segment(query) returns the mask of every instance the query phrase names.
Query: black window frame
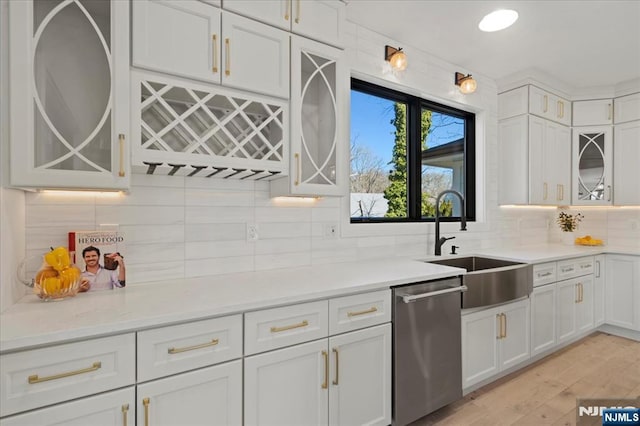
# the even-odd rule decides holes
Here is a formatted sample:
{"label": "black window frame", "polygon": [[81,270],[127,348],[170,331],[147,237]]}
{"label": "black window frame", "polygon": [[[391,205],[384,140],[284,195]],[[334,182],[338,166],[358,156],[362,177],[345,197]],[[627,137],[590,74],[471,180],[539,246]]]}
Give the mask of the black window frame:
{"label": "black window frame", "polygon": [[[407,172],[408,179],[407,186],[407,218],[356,218],[350,217],[350,223],[392,223],[435,222],[434,218],[422,217],[421,204],[422,193],[421,188],[422,160],[421,130],[420,126],[422,109],[425,108],[464,119],[465,128],[464,149],[465,212],[467,221],[476,221],[476,150],[475,113],[448,106],[426,99],[352,77],[350,89],[370,95],[384,98],[393,101],[406,103],[407,107]],[[460,220],[460,216],[440,217],[441,222],[455,222]]]}

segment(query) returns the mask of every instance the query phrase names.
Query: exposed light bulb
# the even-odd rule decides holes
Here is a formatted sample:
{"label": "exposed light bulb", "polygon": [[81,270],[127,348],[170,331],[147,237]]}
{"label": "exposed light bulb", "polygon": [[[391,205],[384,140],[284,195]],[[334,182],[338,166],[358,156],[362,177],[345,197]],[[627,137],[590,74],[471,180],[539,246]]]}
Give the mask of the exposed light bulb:
{"label": "exposed light bulb", "polygon": [[475,91],[477,87],[477,82],[471,77],[469,77],[460,83],[460,92],[464,94],[469,94],[475,92]]}

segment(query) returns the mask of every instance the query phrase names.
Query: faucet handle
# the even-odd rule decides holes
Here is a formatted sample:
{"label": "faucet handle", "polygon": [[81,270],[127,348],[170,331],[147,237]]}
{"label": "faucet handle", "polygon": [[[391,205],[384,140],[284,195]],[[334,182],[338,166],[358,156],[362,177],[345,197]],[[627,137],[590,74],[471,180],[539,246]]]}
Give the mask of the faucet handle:
{"label": "faucet handle", "polygon": [[453,255],[457,254],[456,251],[456,249],[460,248],[459,246],[453,245],[451,247],[451,253],[449,253]]}

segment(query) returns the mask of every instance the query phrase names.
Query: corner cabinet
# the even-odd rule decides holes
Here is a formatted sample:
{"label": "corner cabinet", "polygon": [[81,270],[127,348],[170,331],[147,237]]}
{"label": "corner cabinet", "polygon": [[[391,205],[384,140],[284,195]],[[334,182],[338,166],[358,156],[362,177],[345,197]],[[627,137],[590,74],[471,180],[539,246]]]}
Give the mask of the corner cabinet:
{"label": "corner cabinet", "polygon": [[346,126],[348,76],[345,72],[344,51],[300,37],[292,37],[291,54],[291,122],[290,175],[288,179],[274,180],[271,184],[271,196],[289,195],[310,196],[346,196],[348,167],[345,163],[348,144]]}
{"label": "corner cabinet", "polygon": [[17,187],[36,188],[126,189],[129,185],[129,101],[129,3],[121,1],[84,2],[72,0],[36,0],[9,2],[10,38],[10,132],[11,185]]}

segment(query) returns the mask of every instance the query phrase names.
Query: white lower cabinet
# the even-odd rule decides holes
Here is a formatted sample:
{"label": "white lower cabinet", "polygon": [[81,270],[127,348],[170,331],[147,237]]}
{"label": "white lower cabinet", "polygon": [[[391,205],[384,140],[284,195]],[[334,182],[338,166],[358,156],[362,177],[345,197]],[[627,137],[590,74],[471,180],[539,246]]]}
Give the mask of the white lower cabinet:
{"label": "white lower cabinet", "polygon": [[137,390],[137,424],[158,426],[167,425],[242,425],[242,360],[238,360],[181,374],[138,385]]}
{"label": "white lower cabinet", "polygon": [[556,344],[556,284],[552,283],[546,285],[534,288],[530,297],[531,303],[531,355],[534,356],[553,348]]}
{"label": "white lower cabinet", "polygon": [[605,311],[606,323],[612,325],[634,330],[640,330],[640,256],[618,255],[606,255],[606,280]]}
{"label": "white lower cabinet", "polygon": [[35,425],[44,426],[65,424],[81,426],[85,425],[100,426],[121,426],[134,425],[135,411],[135,390],[133,386],[127,388],[52,406],[5,418],[0,422],[4,426],[31,426]]}
{"label": "white lower cabinet", "polygon": [[463,389],[473,385],[529,358],[530,354],[530,322],[529,300],[527,299],[462,316]]}
{"label": "white lower cabinet", "polygon": [[557,283],[557,297],[556,301],[557,309],[557,339],[559,344],[568,340],[575,336],[591,329],[594,327],[594,319],[593,274],[562,281]]}
{"label": "white lower cabinet", "polygon": [[369,328],[294,346],[245,358],[245,392],[244,396],[245,416],[245,425],[354,425],[358,424],[375,425],[388,425],[391,421],[391,324],[385,324]]}

